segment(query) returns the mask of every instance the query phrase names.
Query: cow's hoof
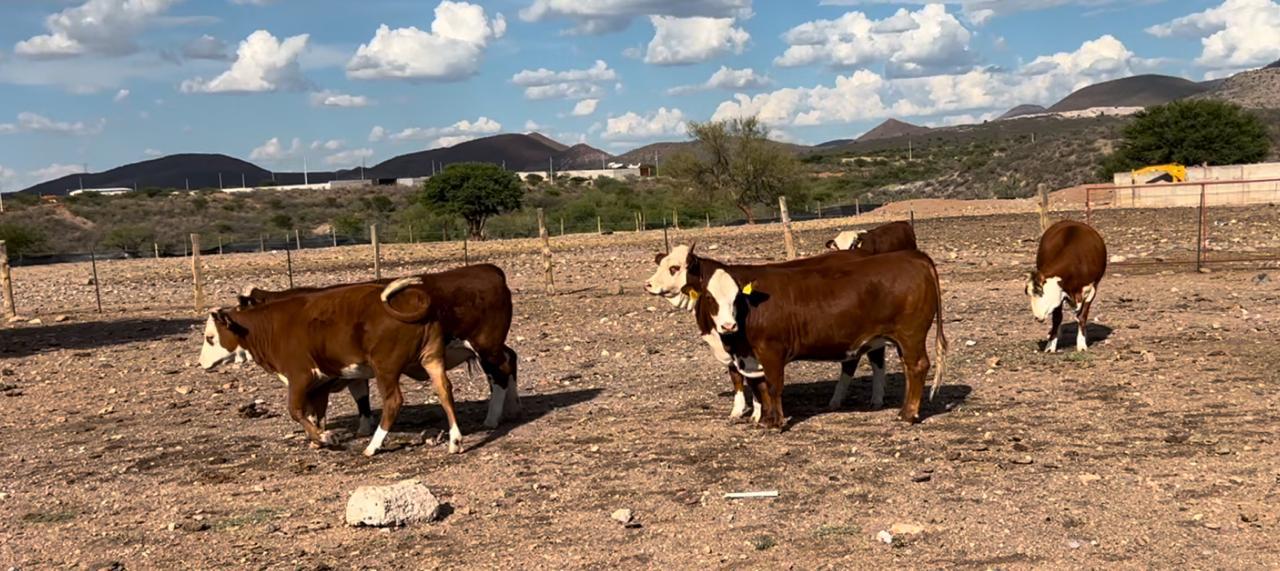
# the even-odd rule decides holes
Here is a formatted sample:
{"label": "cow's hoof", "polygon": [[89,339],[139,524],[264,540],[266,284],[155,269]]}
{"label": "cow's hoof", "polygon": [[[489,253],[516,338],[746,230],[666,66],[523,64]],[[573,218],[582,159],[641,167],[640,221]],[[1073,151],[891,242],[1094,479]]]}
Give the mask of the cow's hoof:
{"label": "cow's hoof", "polygon": [[461,441],[455,441],[450,440],[448,447],[449,454],[458,454],[462,453],[462,445]]}
{"label": "cow's hoof", "polygon": [[500,423],[498,419],[490,418],[486,418],[482,425],[486,428],[491,430],[496,429]]}
{"label": "cow's hoof", "polygon": [[363,455],[367,457],[371,457],[376,454],[377,450],[376,448],[366,447],[362,452]]}
{"label": "cow's hoof", "polygon": [[366,437],[371,436],[374,432],[374,428],[375,424],[371,417],[365,417],[360,419],[358,428],[356,432],[356,436],[361,437]]}
{"label": "cow's hoof", "polygon": [[325,447],[337,447],[340,443],[340,439],[335,431],[326,431],[321,434],[320,443]]}

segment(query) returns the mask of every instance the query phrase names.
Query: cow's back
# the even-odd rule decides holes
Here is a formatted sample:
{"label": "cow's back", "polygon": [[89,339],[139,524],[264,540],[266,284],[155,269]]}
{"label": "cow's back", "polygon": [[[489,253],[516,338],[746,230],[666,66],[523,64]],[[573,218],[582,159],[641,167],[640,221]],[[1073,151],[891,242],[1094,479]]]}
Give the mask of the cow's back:
{"label": "cow's back", "polygon": [[430,319],[439,320],[452,337],[467,339],[482,333],[500,336],[504,342],[513,316],[512,296],[503,271],[493,264],[479,264],[421,276],[422,288],[432,297]]}
{"label": "cow's back", "polygon": [[1105,272],[1107,261],[1106,247],[1100,234],[1088,224],[1070,220],[1063,220],[1052,225],[1043,235],[1037,252],[1036,265],[1038,272],[1045,278],[1060,277],[1064,291],[1077,291],[1087,285],[1094,284],[1101,280]]}
{"label": "cow's back", "polygon": [[903,221],[897,221],[879,226],[859,236],[859,240],[855,251],[859,251],[867,255],[875,255],[905,250],[918,250],[915,232],[910,223]]}

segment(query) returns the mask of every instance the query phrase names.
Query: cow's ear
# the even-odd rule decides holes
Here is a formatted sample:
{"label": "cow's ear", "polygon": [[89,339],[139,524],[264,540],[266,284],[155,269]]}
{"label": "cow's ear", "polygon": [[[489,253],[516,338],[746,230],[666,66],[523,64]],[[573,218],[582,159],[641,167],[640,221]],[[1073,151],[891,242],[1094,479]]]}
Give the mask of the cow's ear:
{"label": "cow's ear", "polygon": [[836,250],[837,248],[836,242],[833,240],[828,240],[826,243],[825,247],[830,250]]}
{"label": "cow's ear", "polygon": [[695,301],[696,301],[699,295],[697,288],[694,285],[686,283],[685,285],[681,287],[681,293],[688,296]]}
{"label": "cow's ear", "polygon": [[654,259],[655,265],[660,265],[662,260],[666,257],[666,254],[662,253],[657,253]]}
{"label": "cow's ear", "polygon": [[239,295],[237,299],[238,299],[238,306],[242,308],[247,308],[255,305],[255,299],[250,295]]}
{"label": "cow's ear", "polygon": [[230,313],[225,310],[218,310],[213,315],[216,322],[234,334],[241,337],[245,336],[249,332],[243,326],[234,320]]}

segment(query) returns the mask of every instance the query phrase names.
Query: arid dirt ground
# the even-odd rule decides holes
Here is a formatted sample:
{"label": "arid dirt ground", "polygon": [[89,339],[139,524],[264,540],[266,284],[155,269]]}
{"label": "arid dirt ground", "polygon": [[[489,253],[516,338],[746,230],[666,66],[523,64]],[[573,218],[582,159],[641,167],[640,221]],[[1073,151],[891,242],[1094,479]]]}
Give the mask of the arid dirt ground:
{"label": "arid dirt ground", "polygon": [[[500,264],[517,292],[511,344],[519,353],[524,418],[491,431],[483,429],[485,384],[454,371],[467,450],[453,457],[434,441],[446,425],[429,387],[406,379],[408,403],[386,451],[369,460],[358,453],[362,438],[340,451],[310,450],[286,412],[280,382],[252,365],[208,374],[195,367],[201,335],[191,300],[189,262],[180,258],[99,263],[105,314],[96,314],[87,263],[15,269],[20,312],[42,322],[0,326],[0,566],[35,569],[123,566],[131,569],[706,568],[1280,568],[1279,356],[1278,272],[1274,264],[1218,265],[1203,275],[1186,266],[1114,265],[1101,285],[1088,354],[1036,352],[1048,328],[1032,319],[1021,289],[1040,232],[1035,214],[917,220],[921,246],[940,263],[951,352],[943,388],[918,426],[896,421],[903,381],[892,355],[886,410],[868,411],[867,366],[843,409],[825,410],[839,370],[835,364],[792,365],[785,397],[791,427],[781,434],[727,421],[731,386],[696,334],[691,317],[640,291],[662,242],[662,232],[554,238],[558,295],[544,295],[535,241],[472,244],[472,259]],[[1195,224],[1191,210],[1101,211],[1096,220],[1114,255],[1141,261],[1193,259]],[[345,499],[357,486],[418,477],[452,508],[440,522],[388,531],[343,525]],[[1215,209],[1210,224],[1214,255],[1280,255],[1280,208]],[[243,284],[284,287],[284,254],[205,256],[208,304],[229,304]],[[734,262],[782,259],[780,230],[767,227],[672,232],[673,241],[697,240],[703,254]],[[370,248],[301,251],[293,260],[298,286],[371,278]],[[385,247],[388,275],[461,264],[461,244]],[[801,252],[810,255],[851,220],[811,222],[798,228]],[[343,393],[333,397],[330,426],[354,428],[354,405]],[[895,524],[918,524],[924,532],[883,543],[875,537]],[[778,490],[774,499],[726,500],[725,492]],[[626,528],[609,517],[618,508],[632,509],[639,527]],[[238,410],[260,398],[270,415],[246,419]],[[1063,347],[1073,346],[1074,326],[1066,326]]]}

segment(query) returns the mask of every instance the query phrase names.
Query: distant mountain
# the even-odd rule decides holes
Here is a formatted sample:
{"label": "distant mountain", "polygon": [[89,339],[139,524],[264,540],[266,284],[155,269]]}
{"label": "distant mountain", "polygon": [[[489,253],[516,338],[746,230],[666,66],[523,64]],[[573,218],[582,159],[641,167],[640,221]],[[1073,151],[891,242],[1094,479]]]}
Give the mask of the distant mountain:
{"label": "distant mountain", "polygon": [[855,142],[855,139],[837,139],[824,142],[814,145],[813,149],[824,149],[838,147],[850,144]]}
{"label": "distant mountain", "polygon": [[855,139],[856,142],[864,142],[926,133],[931,130],[927,127],[918,126],[891,118]]}
{"label": "distant mountain", "polygon": [[545,144],[550,147],[558,151],[563,151],[569,148],[569,146],[559,142],[538,132],[529,132],[527,136]]}
{"label": "distant mountain", "polygon": [[997,120],[1010,119],[1022,116],[1046,113],[1048,109],[1042,106],[1033,104],[1024,104],[1016,106],[997,118]]}
{"label": "distant mountain", "polygon": [[1264,69],[1275,69],[1280,68],[1280,60],[1278,60],[1268,65],[1263,68]]}
{"label": "distant mountain", "polygon": [[615,160],[612,155],[583,143],[579,143],[565,149],[556,155],[556,163],[557,169],[570,170],[603,168],[609,162]]}
{"label": "distant mountain", "polygon": [[1161,104],[1206,92],[1207,87],[1183,78],[1159,75],[1139,75],[1091,85],[1074,92],[1049,108],[1048,112],[1059,112],[1076,111],[1100,107],[1146,107]]}
{"label": "distant mountain", "polygon": [[1198,99],[1215,99],[1237,104],[1245,108],[1262,109],[1280,109],[1280,66],[1273,65],[1268,67],[1239,73],[1225,79],[1210,91],[1194,96]]}
{"label": "distant mountain", "polygon": [[[613,161],[630,164],[654,164],[656,158],[658,165],[664,164],[665,160],[678,153],[685,151],[696,152],[699,146],[693,141],[683,141],[681,142],[661,142],[649,144],[632,150],[614,157]],[[813,147],[770,140],[768,144],[777,150],[794,154],[809,152]]]}
{"label": "distant mountain", "polygon": [[[102,188],[123,187],[144,189],[149,187],[198,189],[202,188],[239,187],[242,181],[250,186],[273,181],[273,173],[246,161],[219,154],[178,154],[121,166],[104,172],[96,173],[72,174],[27,188],[22,192],[55,195],[64,195],[80,188]],[[278,183],[302,183],[303,173],[274,173],[274,180]],[[310,173],[310,181],[323,182],[332,179],[332,173]]]}

